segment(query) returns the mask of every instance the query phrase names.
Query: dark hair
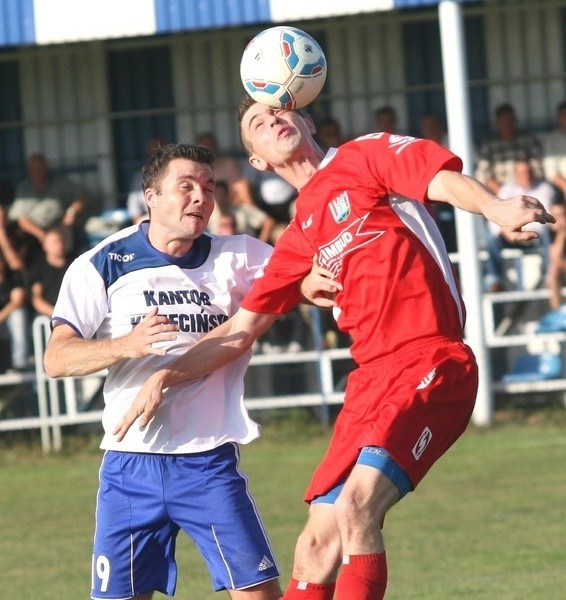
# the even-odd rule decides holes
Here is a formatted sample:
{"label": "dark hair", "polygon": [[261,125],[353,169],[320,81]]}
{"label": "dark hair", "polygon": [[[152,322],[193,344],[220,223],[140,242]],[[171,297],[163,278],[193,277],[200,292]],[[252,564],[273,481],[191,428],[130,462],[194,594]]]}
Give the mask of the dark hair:
{"label": "dark hair", "polygon": [[212,166],[215,159],[215,155],[207,146],[179,143],[177,144],[169,144],[160,147],[152,157],[148,159],[142,169],[142,188],[144,191],[149,188],[158,188],[164,176],[168,166],[171,161],[178,158],[182,158]]}
{"label": "dark hair", "polygon": [[251,147],[246,142],[243,137],[241,124],[244,116],[248,109],[256,103],[256,102],[249,94],[245,94],[241,100],[238,106],[239,137],[240,142],[242,146],[247,153],[251,153]]}
{"label": "dark hair", "polygon": [[496,117],[500,117],[501,115],[508,114],[514,116],[516,115],[514,107],[510,104],[508,103],[504,103],[499,105],[498,105],[495,110],[495,115]]}

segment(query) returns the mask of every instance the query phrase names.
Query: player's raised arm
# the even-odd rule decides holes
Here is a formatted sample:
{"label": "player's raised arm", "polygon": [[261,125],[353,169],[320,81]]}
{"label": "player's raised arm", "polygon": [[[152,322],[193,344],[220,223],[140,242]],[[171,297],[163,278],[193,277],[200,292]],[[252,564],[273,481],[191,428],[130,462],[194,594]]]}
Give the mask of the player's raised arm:
{"label": "player's raised arm", "polygon": [[555,222],[554,217],[548,213],[540,201],[533,197],[523,195],[508,199],[502,199],[495,195],[479,182],[471,177],[452,171],[442,170],[435,175],[428,186],[428,196],[430,200],[447,202],[455,207],[477,214],[481,214],[501,227],[506,238],[512,242],[523,242],[538,238],[538,233],[531,231],[523,231],[522,227],[528,223],[535,222],[546,224]]}

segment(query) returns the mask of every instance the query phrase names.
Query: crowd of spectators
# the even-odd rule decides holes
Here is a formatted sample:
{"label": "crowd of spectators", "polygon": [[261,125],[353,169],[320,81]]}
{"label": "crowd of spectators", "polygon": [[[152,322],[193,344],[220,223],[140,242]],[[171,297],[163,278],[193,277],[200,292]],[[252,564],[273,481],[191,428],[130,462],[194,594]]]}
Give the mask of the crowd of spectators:
{"label": "crowd of spectators", "polygon": [[[27,157],[27,178],[14,185],[3,178],[0,182],[0,372],[32,370],[31,323],[36,315],[50,316],[63,274],[70,261],[90,244],[84,228],[90,194],[72,180],[53,171],[43,153],[34,153]],[[561,305],[560,291],[566,267],[566,101],[557,106],[555,127],[543,135],[522,128],[513,106],[507,102],[494,110],[493,135],[483,140],[477,140],[475,177],[504,198],[526,193],[535,196],[557,215],[557,224],[548,230],[541,231],[539,250],[543,256],[541,278],[551,291],[551,307]],[[246,233],[273,244],[293,216],[296,191],[273,172],[259,172],[249,167],[244,156],[225,152],[212,131],[205,131],[196,136],[195,142],[210,147],[216,154],[216,206],[209,224],[209,232],[220,235]],[[264,352],[291,352],[314,347],[310,310],[298,309],[277,323],[260,341],[258,349]],[[449,146],[444,116],[433,113],[422,114],[417,132],[405,131],[399,126],[398,112],[392,106],[384,105],[373,110],[370,116],[374,130],[432,139],[442,145]],[[486,291],[503,290],[506,285],[500,251],[509,245],[500,232],[486,226],[484,244],[488,257],[484,269]],[[316,123],[318,141],[324,150],[335,147],[348,139],[342,123],[331,115]],[[131,183],[125,208],[130,222],[135,223],[147,216],[140,175],[137,171]],[[434,212],[449,252],[458,252],[454,209],[439,203]],[[337,329],[331,314],[322,316],[322,342],[325,347],[348,346],[348,341]],[[162,136],[154,136],[147,140],[147,157],[166,141]]]}

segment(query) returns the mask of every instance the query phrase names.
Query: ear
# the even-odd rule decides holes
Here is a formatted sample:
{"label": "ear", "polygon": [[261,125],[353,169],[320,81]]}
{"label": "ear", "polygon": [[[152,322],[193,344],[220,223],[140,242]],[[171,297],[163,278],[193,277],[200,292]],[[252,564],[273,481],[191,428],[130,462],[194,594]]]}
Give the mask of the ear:
{"label": "ear", "polygon": [[314,135],[316,133],[316,129],[314,121],[311,116],[311,115],[307,114],[303,115],[303,119],[307,126],[310,132],[310,133]]}
{"label": "ear", "polygon": [[257,170],[262,171],[268,170],[269,166],[267,162],[265,160],[258,156],[254,154],[253,154],[251,155],[250,155],[248,160],[249,160],[250,165]]}
{"label": "ear", "polygon": [[157,194],[154,188],[147,188],[144,192],[144,196],[146,204],[149,207],[155,207],[156,203],[156,201],[155,197]]}

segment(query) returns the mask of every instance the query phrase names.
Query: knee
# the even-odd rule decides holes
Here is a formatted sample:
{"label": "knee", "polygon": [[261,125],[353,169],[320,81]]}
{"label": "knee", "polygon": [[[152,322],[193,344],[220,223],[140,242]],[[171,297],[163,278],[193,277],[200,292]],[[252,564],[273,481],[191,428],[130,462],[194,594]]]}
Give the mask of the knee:
{"label": "knee", "polygon": [[313,567],[321,574],[328,575],[336,571],[341,563],[342,557],[342,551],[340,535],[338,530],[328,531],[323,532],[307,527],[299,536],[297,542],[295,552],[295,567],[302,565],[309,565],[312,569]]}
{"label": "knee", "polygon": [[337,524],[342,536],[357,532],[375,528],[380,529],[388,509],[393,503],[391,499],[382,497],[378,495],[366,493],[361,489],[354,487],[345,487],[342,491],[335,504],[335,511]]}

